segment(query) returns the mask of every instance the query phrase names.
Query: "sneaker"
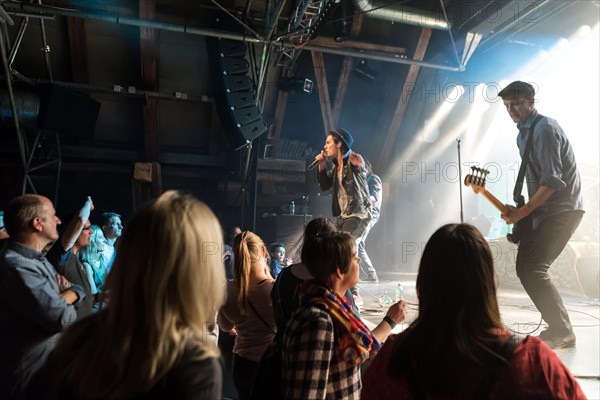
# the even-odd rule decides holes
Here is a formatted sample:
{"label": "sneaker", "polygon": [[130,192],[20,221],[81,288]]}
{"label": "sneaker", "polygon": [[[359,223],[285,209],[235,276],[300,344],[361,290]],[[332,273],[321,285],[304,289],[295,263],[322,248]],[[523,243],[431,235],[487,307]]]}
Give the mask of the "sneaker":
{"label": "sneaker", "polygon": [[537,336],[543,341],[550,347],[554,349],[571,348],[576,347],[576,338],[575,333],[571,332],[565,335],[559,335],[553,334],[548,328]]}

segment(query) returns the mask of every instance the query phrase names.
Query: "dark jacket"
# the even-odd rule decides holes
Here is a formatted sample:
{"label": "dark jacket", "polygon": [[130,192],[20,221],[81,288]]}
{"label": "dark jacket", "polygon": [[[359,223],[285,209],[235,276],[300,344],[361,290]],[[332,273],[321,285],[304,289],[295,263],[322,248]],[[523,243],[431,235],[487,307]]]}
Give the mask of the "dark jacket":
{"label": "dark jacket", "polygon": [[[349,156],[343,159],[343,169],[342,184],[347,194],[348,201],[346,210],[343,210],[346,215],[361,213],[366,210],[371,214],[371,203],[369,197],[369,193],[366,172],[364,165],[358,166],[353,166],[349,161]],[[338,199],[338,180],[337,165],[334,161],[333,166],[328,173],[326,169],[318,172],[317,177],[322,191],[332,189],[333,198],[332,205],[333,216],[337,217],[342,213]]]}

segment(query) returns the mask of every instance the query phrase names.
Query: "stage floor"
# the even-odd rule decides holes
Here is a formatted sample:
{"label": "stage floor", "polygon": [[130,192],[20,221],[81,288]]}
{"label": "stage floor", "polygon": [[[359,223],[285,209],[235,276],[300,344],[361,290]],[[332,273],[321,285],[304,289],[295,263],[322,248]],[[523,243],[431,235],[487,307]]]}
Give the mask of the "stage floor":
{"label": "stage floor", "polygon": [[[578,381],[586,395],[590,399],[600,399],[600,302],[596,299],[576,294],[561,291],[577,337],[577,347],[570,349],[558,349],[556,352]],[[359,291],[364,303],[364,308],[361,315],[371,328],[380,322],[389,305],[384,304],[387,296],[394,299],[397,282],[401,282],[404,289],[404,297],[409,306],[409,316],[407,322],[411,321],[416,317],[418,310],[415,288],[416,274],[387,273],[379,273],[380,283],[359,283]],[[509,328],[518,333],[536,335],[547,327],[540,318],[539,313],[523,289],[516,286],[505,287],[501,286],[498,293],[501,314],[504,322]],[[407,324],[402,324],[394,329],[394,333],[400,332]]]}

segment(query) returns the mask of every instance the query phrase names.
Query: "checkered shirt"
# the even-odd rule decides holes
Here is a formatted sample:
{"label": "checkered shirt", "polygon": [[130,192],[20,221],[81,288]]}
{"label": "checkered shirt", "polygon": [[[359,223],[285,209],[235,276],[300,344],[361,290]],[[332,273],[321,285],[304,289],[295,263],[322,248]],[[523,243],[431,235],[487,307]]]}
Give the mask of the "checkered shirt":
{"label": "checkered shirt", "polygon": [[340,359],[334,332],[334,326],[331,316],[323,309],[315,305],[303,307],[293,314],[286,327],[283,340],[282,373],[286,399],[359,399],[361,387],[360,367],[346,362]]}

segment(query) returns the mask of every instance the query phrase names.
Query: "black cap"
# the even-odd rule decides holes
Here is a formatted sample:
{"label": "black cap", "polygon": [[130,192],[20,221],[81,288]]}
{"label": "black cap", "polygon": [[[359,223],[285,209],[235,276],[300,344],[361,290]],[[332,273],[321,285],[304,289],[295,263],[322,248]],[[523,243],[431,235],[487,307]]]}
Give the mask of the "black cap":
{"label": "black cap", "polygon": [[502,98],[509,97],[532,98],[535,96],[535,91],[534,87],[530,84],[522,81],[514,81],[508,85],[498,93],[498,96]]}

